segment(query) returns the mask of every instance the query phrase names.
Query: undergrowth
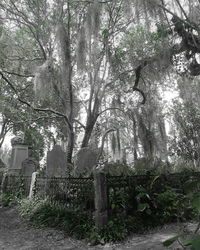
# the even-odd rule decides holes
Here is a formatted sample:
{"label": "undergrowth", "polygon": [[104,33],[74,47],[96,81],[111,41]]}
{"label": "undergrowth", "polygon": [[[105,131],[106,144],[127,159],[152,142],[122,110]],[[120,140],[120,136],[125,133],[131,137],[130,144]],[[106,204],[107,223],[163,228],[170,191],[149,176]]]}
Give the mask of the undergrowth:
{"label": "undergrowth", "polygon": [[[79,239],[87,239],[91,242],[95,243],[104,242],[102,243],[120,241],[127,237],[131,232],[142,233],[156,226],[162,225],[166,223],[174,221],[179,216],[177,212],[183,211],[180,216],[186,215],[185,211],[188,211],[187,219],[192,217],[192,211],[191,211],[184,207],[184,201],[183,197],[180,198],[171,191],[168,191],[157,197],[159,207],[157,209],[150,204],[153,200],[149,200],[149,205],[140,210],[140,206],[136,206],[134,213],[127,214],[118,207],[115,214],[111,218],[107,225],[102,230],[97,232],[95,228],[94,221],[91,214],[90,215],[85,212],[79,210],[67,208],[65,205],[53,200],[49,198],[41,199],[37,197],[31,200],[25,199],[21,200],[18,207],[21,215],[31,222],[34,225],[38,227],[44,226],[57,228],[65,231],[68,235],[73,236]],[[161,207],[165,210],[158,212]],[[176,204],[173,204],[175,198],[177,200]],[[113,207],[117,205],[113,202]],[[118,204],[119,206],[119,199]]]}
{"label": "undergrowth", "polygon": [[87,238],[91,235],[91,230],[93,227],[93,221],[90,216],[83,212],[78,211],[74,209],[70,209],[60,203],[48,198],[43,199],[35,198],[33,200],[29,200],[25,199],[20,202],[19,209],[21,215],[30,221],[33,225],[38,226],[47,226],[56,228],[64,230],[69,235],[74,236],[79,239]]}
{"label": "undergrowth", "polygon": [[0,195],[0,206],[6,206],[18,203],[20,214],[37,227],[45,226],[46,227],[52,227],[63,230],[69,235],[81,239],[88,239],[94,243],[103,242],[109,242],[120,241],[127,237],[131,233],[143,233],[157,226],[160,226],[168,223],[180,221],[187,221],[193,219],[198,215],[191,203],[191,201],[185,193],[165,185],[158,181],[158,175],[145,184],[134,187],[128,190],[123,188],[113,189],[109,189],[109,221],[103,229],[99,231],[96,230],[94,220],[94,214],[88,213],[79,209],[72,209],[58,201],[56,201],[51,197],[42,198],[36,197],[32,199],[20,199],[21,195],[21,191],[17,193],[19,195],[5,194]]}
{"label": "undergrowth", "polygon": [[0,206],[5,207],[10,206],[14,206],[18,204],[19,200],[19,198],[14,194],[10,193],[6,193],[4,194],[0,194]]}

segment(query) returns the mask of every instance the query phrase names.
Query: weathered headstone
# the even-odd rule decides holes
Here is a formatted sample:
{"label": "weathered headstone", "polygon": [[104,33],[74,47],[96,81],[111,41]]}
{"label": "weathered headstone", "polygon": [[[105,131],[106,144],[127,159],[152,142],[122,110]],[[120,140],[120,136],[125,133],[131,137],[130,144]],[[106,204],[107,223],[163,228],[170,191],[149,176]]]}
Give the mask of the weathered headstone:
{"label": "weathered headstone", "polygon": [[47,160],[46,175],[50,177],[65,177],[67,174],[67,160],[66,153],[62,150],[61,146],[57,145],[55,145],[53,149],[47,153]]}
{"label": "weathered headstone", "polygon": [[28,159],[28,145],[24,143],[23,142],[22,138],[18,137],[14,137],[11,141],[12,147],[11,162],[8,170],[8,174],[13,175],[19,175],[21,171],[22,167],[22,163],[27,157]]}
{"label": "weathered headstone", "polygon": [[26,176],[31,177],[33,172],[36,172],[39,166],[38,162],[32,158],[29,158],[25,159],[22,163],[21,175],[24,176]]}
{"label": "weathered headstone", "polygon": [[85,148],[80,149],[75,158],[75,167],[73,175],[76,176],[82,175],[84,176],[88,176],[92,174],[93,168],[97,163],[98,151],[96,150],[90,149],[89,147],[85,147]]}

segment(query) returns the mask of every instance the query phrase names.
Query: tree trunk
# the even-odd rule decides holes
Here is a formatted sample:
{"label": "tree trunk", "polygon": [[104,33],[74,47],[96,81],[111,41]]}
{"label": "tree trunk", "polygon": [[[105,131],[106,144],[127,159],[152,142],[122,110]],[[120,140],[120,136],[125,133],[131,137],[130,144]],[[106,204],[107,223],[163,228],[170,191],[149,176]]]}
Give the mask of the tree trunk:
{"label": "tree trunk", "polygon": [[68,141],[69,139],[68,143],[67,152],[67,163],[68,163],[72,164],[72,160],[74,145],[74,134],[73,129],[71,132],[70,130]]}
{"label": "tree trunk", "polygon": [[85,130],[85,132],[82,143],[81,148],[86,147],[88,146],[89,142],[90,139],[95,125],[97,118],[98,117],[93,118],[89,117],[91,118],[88,118],[88,120]]}

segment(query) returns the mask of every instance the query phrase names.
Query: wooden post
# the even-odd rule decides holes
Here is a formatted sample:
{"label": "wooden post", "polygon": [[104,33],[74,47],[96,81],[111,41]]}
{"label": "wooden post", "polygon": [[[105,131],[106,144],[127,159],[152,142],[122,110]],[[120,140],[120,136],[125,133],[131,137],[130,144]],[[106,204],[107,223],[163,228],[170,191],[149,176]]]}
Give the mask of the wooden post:
{"label": "wooden post", "polygon": [[105,173],[96,171],[94,173],[94,179],[95,197],[95,225],[98,231],[100,230],[107,224],[108,220],[108,206],[107,187],[106,177]]}

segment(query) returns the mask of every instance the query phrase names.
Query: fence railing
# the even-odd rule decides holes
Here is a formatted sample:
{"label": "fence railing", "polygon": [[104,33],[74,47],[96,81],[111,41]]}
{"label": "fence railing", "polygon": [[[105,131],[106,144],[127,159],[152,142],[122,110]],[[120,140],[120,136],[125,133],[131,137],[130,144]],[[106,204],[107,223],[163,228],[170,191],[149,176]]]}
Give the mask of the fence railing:
{"label": "fence railing", "polygon": [[5,181],[4,185],[4,189],[3,192],[6,192],[15,194],[21,197],[27,197],[29,194],[31,181],[31,177],[29,176],[21,176],[7,175],[2,178],[2,182]]}
{"label": "fence railing", "polygon": [[80,209],[89,211],[94,210],[94,191],[93,178],[63,178],[53,177],[55,178],[42,177],[38,176],[36,182],[35,191],[37,195],[42,197],[47,196],[53,197],[56,200],[58,200],[65,204],[67,207]]}

